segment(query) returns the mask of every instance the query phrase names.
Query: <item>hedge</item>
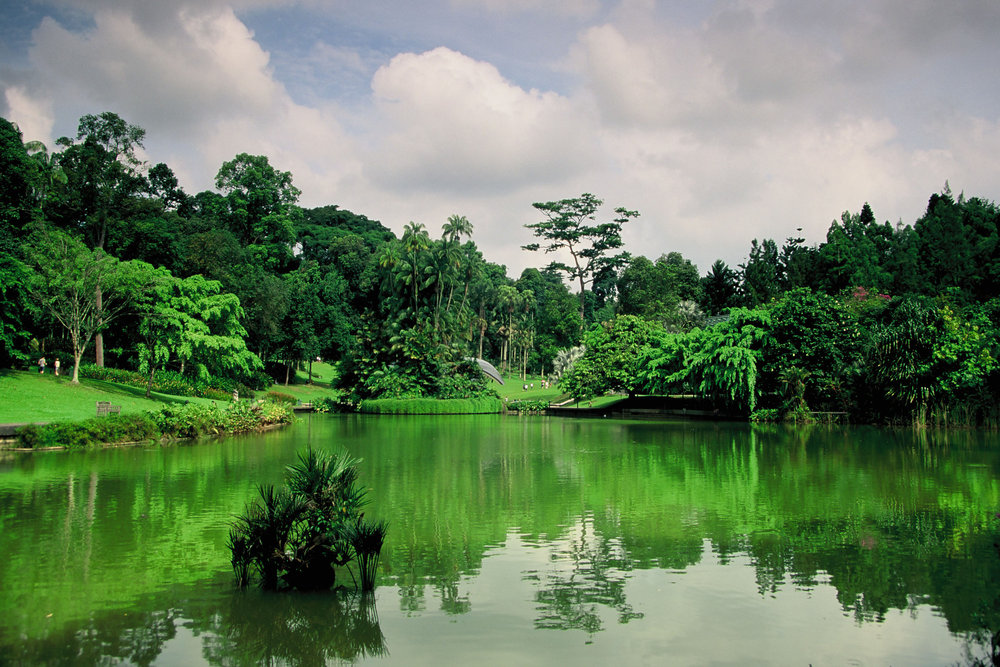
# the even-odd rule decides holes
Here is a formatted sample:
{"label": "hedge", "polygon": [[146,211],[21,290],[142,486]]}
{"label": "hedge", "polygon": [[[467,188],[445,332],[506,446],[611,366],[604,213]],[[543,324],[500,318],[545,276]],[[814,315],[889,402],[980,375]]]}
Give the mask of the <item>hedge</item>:
{"label": "hedge", "polygon": [[267,426],[291,422],[294,416],[290,407],[267,402],[258,403],[243,401],[229,404],[224,410],[217,407],[193,404],[165,406],[157,412],[91,418],[81,422],[59,422],[42,425],[28,425],[17,429],[16,435],[20,448],[66,447],[74,449],[106,444],[116,444],[149,441],[164,438],[190,438],[208,434],[240,433],[259,430]]}
{"label": "hedge", "polygon": [[485,397],[483,398],[457,399],[437,399],[423,398],[401,399],[370,399],[362,400],[358,405],[358,412],[370,414],[393,415],[427,415],[450,414],[492,414],[501,413],[502,403],[500,399],[495,397]]}

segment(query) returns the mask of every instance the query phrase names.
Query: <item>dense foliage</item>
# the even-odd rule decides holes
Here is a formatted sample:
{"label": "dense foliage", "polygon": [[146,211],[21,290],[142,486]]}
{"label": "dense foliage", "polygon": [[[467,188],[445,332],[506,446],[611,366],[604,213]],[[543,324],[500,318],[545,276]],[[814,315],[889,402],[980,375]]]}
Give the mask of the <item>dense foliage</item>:
{"label": "dense foliage", "polygon": [[0,118],[0,366],[28,367],[44,357],[76,375],[82,362],[142,373],[149,391],[165,370],[201,387],[264,388],[274,380],[288,382],[318,358],[341,363],[340,382],[351,405],[372,399],[477,399],[496,396],[473,360],[486,358],[506,374],[550,373],[577,397],[612,391],[698,393],[739,414],[759,410],[795,418],[816,412],[845,413],[858,420],[980,422],[997,418],[1000,309],[1000,210],[992,201],[953,194],[947,184],[912,225],[879,223],[868,204],[833,221],[823,242],[810,247],[797,231],[783,242],[755,238],[738,268],[717,260],[704,276],[679,252],[667,249],[654,259],[622,253],[621,231],[639,212],[617,208],[612,221],[598,222],[601,200],[592,195],[533,204],[543,220],[525,226],[538,239],[524,248],[558,253],[560,260],[510,279],[504,267],[487,261],[472,240],[473,224],[461,214],[447,218],[437,239],[420,223],[408,223],[399,238],[379,222],[332,205],[303,210],[291,174],[271,165],[267,157],[242,153],[220,165],[213,190],[187,195],[168,166],[140,161],[145,132],[110,112],[82,117],[75,138],[61,137],[52,151]]}

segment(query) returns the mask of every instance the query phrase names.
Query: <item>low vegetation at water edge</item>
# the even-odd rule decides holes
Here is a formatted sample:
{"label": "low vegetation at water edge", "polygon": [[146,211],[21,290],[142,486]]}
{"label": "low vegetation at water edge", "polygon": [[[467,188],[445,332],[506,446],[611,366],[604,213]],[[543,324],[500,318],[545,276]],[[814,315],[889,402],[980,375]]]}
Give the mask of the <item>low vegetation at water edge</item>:
{"label": "low vegetation at water edge", "polygon": [[109,444],[131,443],[169,438],[190,438],[206,435],[234,434],[254,431],[273,425],[288,423],[294,418],[290,407],[269,402],[255,403],[245,401],[229,404],[225,408],[194,404],[166,406],[157,412],[97,417],[77,422],[57,422],[41,425],[28,425],[19,428],[16,432],[18,446],[31,449],[55,447],[80,448]]}

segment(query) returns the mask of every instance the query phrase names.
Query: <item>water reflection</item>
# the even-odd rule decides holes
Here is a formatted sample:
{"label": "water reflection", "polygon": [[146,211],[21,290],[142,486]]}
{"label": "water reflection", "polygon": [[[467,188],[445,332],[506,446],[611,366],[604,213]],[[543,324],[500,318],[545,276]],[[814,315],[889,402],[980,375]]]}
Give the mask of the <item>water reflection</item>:
{"label": "water reflection", "polygon": [[[145,665],[174,646],[196,644],[200,661],[228,664],[267,662],[300,664],[385,657],[384,623],[442,618],[457,625],[516,620],[546,636],[569,635],[597,643],[666,624],[681,625],[669,596],[652,597],[634,587],[637,579],[685,586],[696,570],[726,582],[737,569],[748,579],[723,593],[693,589],[710,618],[766,603],[755,622],[773,627],[803,624],[823,629],[831,614],[862,627],[930,614],[939,628],[970,637],[982,655],[1000,624],[996,512],[1000,507],[1000,438],[995,434],[878,431],[874,429],[753,427],[743,425],[500,418],[408,419],[318,416],[285,432],[186,447],[15,457],[0,462],[0,650],[29,646],[42,663],[80,654],[87,663],[110,657]],[[392,521],[379,584],[389,592],[381,620],[361,599],[233,593],[225,528],[260,483],[275,482],[305,444],[342,447],[363,459],[361,477],[372,489],[370,515]],[[830,607],[810,618],[783,608],[802,594],[828,597]],[[790,662],[808,662],[811,654],[794,655]],[[209,581],[210,594],[197,593]]]}
{"label": "water reflection", "polygon": [[389,652],[380,626],[374,598],[371,594],[343,595],[316,594],[312,595],[272,594],[265,603],[257,595],[233,595],[229,608],[218,610],[201,630],[208,633],[204,640],[204,656],[214,664],[255,664],[320,665],[335,661],[355,661],[361,658],[384,656]]}
{"label": "water reflection", "polygon": [[606,609],[616,613],[618,623],[627,623],[631,620],[643,618],[643,613],[637,612],[626,602],[625,586],[629,571],[632,567],[631,558],[618,539],[596,533],[591,516],[580,519],[567,538],[552,550],[550,563],[545,571],[525,571],[525,579],[536,583],[538,589],[535,595],[538,615],[534,623],[536,628],[561,630],[576,629],[592,634],[604,629],[602,618]]}
{"label": "water reflection", "polygon": [[[192,598],[166,610],[137,608],[97,615],[81,626],[67,626],[43,640],[30,640],[8,646],[0,663],[21,664],[111,664],[123,662],[138,665],[150,665],[172,654],[172,644],[195,637],[200,644],[201,659],[215,665],[319,665],[388,655],[386,640],[381,630],[374,595],[338,592],[317,594],[267,594],[251,591],[241,591],[207,601],[196,591],[191,591]],[[179,650],[191,657],[190,645]]]}

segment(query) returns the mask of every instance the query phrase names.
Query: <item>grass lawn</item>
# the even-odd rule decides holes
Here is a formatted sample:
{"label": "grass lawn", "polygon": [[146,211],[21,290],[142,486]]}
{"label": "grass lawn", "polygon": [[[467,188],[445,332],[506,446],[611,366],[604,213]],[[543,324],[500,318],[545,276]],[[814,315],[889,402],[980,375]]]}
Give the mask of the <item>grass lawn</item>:
{"label": "grass lawn", "polygon": [[308,384],[308,374],[303,370],[295,371],[295,384],[284,385],[283,383],[275,383],[269,390],[290,395],[303,402],[311,402],[320,398],[338,395],[338,390],[330,388],[337,375],[336,366],[323,362],[314,362],[312,366],[312,384]]}
{"label": "grass lawn", "polygon": [[[542,388],[542,377],[536,376],[529,376],[525,381],[516,375],[504,376],[505,383],[503,386],[495,385],[501,397],[509,401],[524,400],[536,400],[547,401],[552,404],[559,404],[570,399],[569,395],[557,387],[553,386],[547,389]],[[607,396],[596,397],[591,401],[582,401],[578,404],[572,401],[560,407],[571,408],[578,407],[582,409],[604,407],[624,399],[621,395],[605,395]],[[528,389],[524,389],[525,384],[529,385]]]}
{"label": "grass lawn", "polygon": [[[493,385],[498,391],[502,399],[510,401],[524,400],[533,401],[546,401],[553,404],[562,402],[570,397],[555,385],[545,389],[542,385],[543,378],[539,376],[530,376],[523,381],[518,375],[504,375],[505,385]],[[523,388],[527,383],[528,389]]]}
{"label": "grass lawn", "polygon": [[164,404],[189,402],[212,403],[211,399],[171,396],[153,392],[150,399],[145,399],[145,389],[125,386],[101,380],[81,379],[80,385],[73,385],[67,376],[56,377],[51,374],[40,375],[32,371],[5,371],[0,371],[0,423],[50,422],[55,421],[80,420],[96,416],[96,401],[108,401],[122,407],[122,414],[156,410]]}
{"label": "grass lawn", "polygon": [[604,395],[606,396],[596,397],[591,400],[583,400],[578,403],[574,402],[570,402],[560,407],[570,409],[577,408],[581,409],[602,408],[624,400],[623,395]]}

